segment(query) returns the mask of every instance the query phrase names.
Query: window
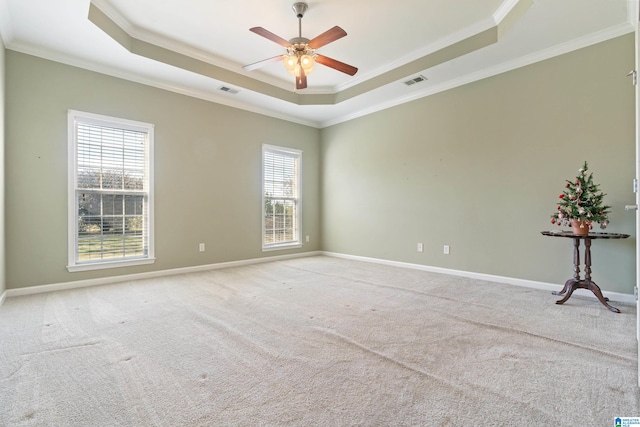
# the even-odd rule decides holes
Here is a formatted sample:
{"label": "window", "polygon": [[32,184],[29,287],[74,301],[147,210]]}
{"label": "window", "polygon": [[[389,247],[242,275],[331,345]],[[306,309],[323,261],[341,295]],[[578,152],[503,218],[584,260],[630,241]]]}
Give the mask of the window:
{"label": "window", "polygon": [[265,145],[263,145],[263,250],[280,249],[302,246],[300,238],[300,224],[301,210],[300,197],[301,163],[302,152],[297,150]]}
{"label": "window", "polygon": [[70,110],[68,114],[69,148],[69,260],[68,271],[75,271],[153,263],[153,194],[152,190],[153,140],[153,125]]}

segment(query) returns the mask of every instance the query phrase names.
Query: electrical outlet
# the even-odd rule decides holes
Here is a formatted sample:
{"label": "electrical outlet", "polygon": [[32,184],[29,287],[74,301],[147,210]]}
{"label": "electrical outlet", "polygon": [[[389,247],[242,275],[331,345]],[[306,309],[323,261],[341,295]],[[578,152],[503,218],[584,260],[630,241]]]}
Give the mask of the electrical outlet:
{"label": "electrical outlet", "polygon": [[200,243],[199,246],[199,250],[200,252],[204,252],[205,250],[205,243]]}
{"label": "electrical outlet", "polygon": [[450,249],[449,245],[444,245],[443,252],[445,255],[449,255],[450,251]]}
{"label": "electrical outlet", "polygon": [[423,243],[417,243],[417,251],[419,252],[423,252]]}
{"label": "electrical outlet", "polygon": [[307,243],[310,241],[309,235],[306,235],[305,240]]}

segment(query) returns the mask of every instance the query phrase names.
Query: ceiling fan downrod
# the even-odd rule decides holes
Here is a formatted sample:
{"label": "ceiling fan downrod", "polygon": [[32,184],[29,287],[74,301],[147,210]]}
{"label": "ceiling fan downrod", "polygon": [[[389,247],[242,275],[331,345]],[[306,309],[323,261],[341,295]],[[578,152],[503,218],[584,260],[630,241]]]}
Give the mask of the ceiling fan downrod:
{"label": "ceiling fan downrod", "polygon": [[292,9],[296,15],[298,19],[299,23],[299,38],[302,38],[301,24],[304,14],[308,8],[308,4],[303,2],[297,2],[292,5]]}

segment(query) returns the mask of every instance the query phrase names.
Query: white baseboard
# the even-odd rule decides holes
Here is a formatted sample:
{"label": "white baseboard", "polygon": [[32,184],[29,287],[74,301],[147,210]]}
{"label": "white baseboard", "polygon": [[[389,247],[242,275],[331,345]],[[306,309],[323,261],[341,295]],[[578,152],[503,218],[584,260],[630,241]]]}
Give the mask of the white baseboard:
{"label": "white baseboard", "polygon": [[[551,291],[559,291],[559,284],[555,284],[535,281],[480,273],[429,266],[424,265],[373,258],[343,254],[323,251],[322,254],[328,256],[380,264],[420,270],[437,273],[452,275],[493,282],[513,285]],[[634,305],[636,304],[635,296],[631,294],[603,291],[603,295],[613,301]],[[583,296],[597,298],[590,291]]]}
{"label": "white baseboard", "polygon": [[[303,253],[267,257],[227,262],[134,274],[51,284],[34,286],[22,288],[8,289],[0,295],[0,307],[6,298],[18,296],[108,284],[123,282],[127,281],[189,273],[275,261],[321,255],[406,268],[475,279],[551,291],[558,290],[559,284],[555,284],[515,278],[458,270],[366,257],[323,251],[315,251]],[[635,305],[635,295],[604,291],[603,294],[611,300],[628,304]],[[583,295],[595,298],[590,292]]]}
{"label": "white baseboard", "polygon": [[239,266],[270,262],[274,261],[306,257],[310,256],[321,255],[320,251],[309,252],[286,255],[273,256],[228,262],[195,266],[133,274],[67,282],[33,286],[22,288],[7,289],[3,296],[12,297],[79,288],[93,286],[125,282],[128,281],[182,274]]}

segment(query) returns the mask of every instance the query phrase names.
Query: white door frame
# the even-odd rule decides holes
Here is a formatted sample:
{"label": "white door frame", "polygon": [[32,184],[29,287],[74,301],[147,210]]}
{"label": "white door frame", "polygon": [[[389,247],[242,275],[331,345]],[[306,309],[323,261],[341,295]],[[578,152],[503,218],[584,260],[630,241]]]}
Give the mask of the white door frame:
{"label": "white door frame", "polygon": [[[636,169],[635,175],[636,179],[635,192],[635,199],[636,207],[640,206],[640,193],[637,187],[637,183],[640,176],[640,86],[637,81],[638,75],[638,70],[640,70],[640,0],[632,0],[629,4],[632,22],[635,31],[635,66],[633,78],[635,85],[635,137]],[[638,237],[638,231],[640,231],[640,215],[636,208],[636,277],[635,292],[638,296],[637,290],[640,289],[640,240]],[[638,385],[640,388],[640,299],[637,298],[636,302],[637,308],[637,330],[636,335],[638,346]]]}

